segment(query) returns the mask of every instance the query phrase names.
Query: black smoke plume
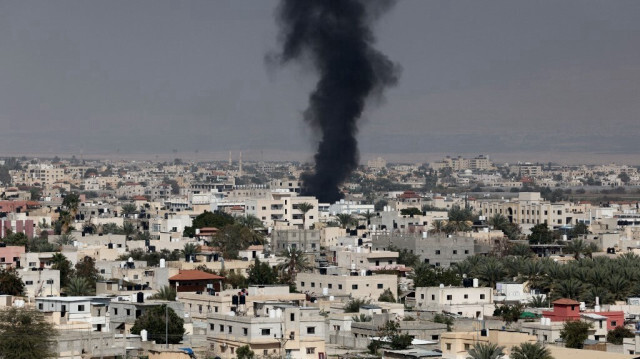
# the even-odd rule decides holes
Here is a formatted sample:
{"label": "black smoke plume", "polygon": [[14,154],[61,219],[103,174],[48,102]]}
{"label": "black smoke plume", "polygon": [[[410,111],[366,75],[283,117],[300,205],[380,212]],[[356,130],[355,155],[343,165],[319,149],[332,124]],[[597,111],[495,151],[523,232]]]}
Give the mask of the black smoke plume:
{"label": "black smoke plume", "polygon": [[318,83],[309,98],[309,104],[304,114],[305,120],[320,132],[320,139],[315,157],[315,172],[306,174],[303,178],[307,194],[314,195],[322,202],[332,203],[342,197],[339,188],[357,166],[359,161],[357,141],[358,123],[367,100],[380,98],[383,89],[397,82],[398,69],[386,56],[372,47],[376,41],[371,29],[372,22],[393,5],[393,1],[383,0],[281,0],[278,16],[283,46],[280,60],[284,63],[294,60],[309,62],[319,75]]}

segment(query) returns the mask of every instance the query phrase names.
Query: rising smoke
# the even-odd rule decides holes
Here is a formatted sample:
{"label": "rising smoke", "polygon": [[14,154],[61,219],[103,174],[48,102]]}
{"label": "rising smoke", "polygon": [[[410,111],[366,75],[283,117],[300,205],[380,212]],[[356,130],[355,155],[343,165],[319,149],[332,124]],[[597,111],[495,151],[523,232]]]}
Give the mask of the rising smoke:
{"label": "rising smoke", "polygon": [[307,194],[316,196],[320,201],[332,203],[341,198],[339,187],[358,165],[359,157],[357,142],[358,123],[367,100],[380,98],[383,89],[397,82],[398,68],[384,55],[372,47],[376,41],[371,29],[371,23],[389,8],[394,2],[387,0],[282,0],[277,14],[283,42],[281,61],[286,63],[292,60],[309,61],[319,76],[318,83],[309,98],[309,104],[304,114],[305,121],[320,132],[320,139],[315,157],[315,171],[303,177]]}

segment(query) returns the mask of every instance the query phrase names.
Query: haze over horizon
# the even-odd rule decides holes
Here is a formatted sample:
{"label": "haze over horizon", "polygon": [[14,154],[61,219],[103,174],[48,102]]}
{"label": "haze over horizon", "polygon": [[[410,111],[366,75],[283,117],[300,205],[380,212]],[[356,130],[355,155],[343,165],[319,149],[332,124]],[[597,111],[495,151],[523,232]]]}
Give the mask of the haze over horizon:
{"label": "haze over horizon", "polygon": [[[277,49],[277,26],[272,19],[278,0],[218,2],[130,1],[91,2],[70,1],[0,1],[0,153],[145,154],[221,153],[243,151],[247,153],[290,153],[309,158],[315,149],[314,135],[300,119],[315,80],[304,67],[276,68],[265,65],[265,55]],[[399,2],[377,25],[378,48],[403,67],[400,83],[388,91],[384,103],[367,108],[359,136],[361,156],[386,155],[391,158],[423,153],[488,153],[506,156],[515,153],[553,154],[557,156],[626,156],[639,154],[640,72],[639,24],[640,1],[461,1],[457,2],[405,0]]]}

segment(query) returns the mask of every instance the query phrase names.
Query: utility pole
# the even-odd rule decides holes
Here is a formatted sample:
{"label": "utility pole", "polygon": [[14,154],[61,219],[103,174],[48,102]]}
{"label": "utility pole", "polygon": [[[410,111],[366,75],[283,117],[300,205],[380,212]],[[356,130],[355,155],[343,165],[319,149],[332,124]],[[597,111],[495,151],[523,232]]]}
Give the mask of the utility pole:
{"label": "utility pole", "polygon": [[169,306],[165,305],[165,338],[166,346],[167,350],[169,348],[168,337],[168,307]]}

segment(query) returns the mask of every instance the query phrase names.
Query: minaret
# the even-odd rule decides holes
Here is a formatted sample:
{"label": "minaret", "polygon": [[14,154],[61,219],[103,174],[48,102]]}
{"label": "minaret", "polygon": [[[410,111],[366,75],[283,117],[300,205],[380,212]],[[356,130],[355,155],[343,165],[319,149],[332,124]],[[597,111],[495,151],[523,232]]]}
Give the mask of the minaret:
{"label": "minaret", "polygon": [[229,152],[228,165],[231,166],[232,166],[232,154],[230,150]]}
{"label": "minaret", "polygon": [[239,177],[243,176],[242,175],[242,152],[240,152],[239,155]]}

